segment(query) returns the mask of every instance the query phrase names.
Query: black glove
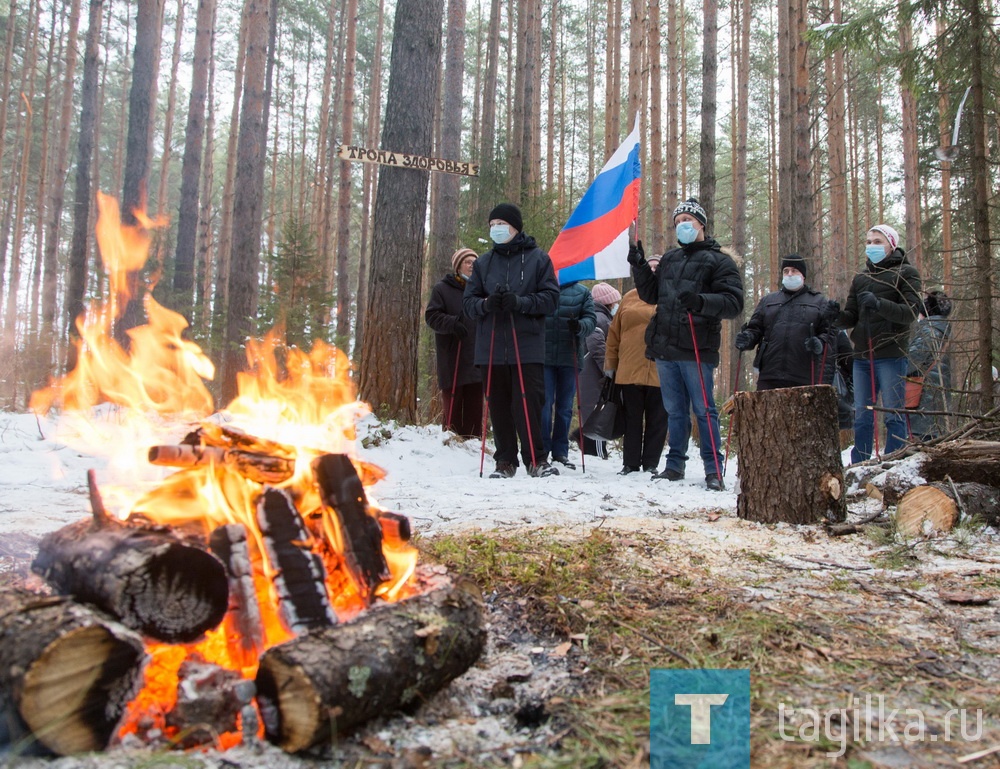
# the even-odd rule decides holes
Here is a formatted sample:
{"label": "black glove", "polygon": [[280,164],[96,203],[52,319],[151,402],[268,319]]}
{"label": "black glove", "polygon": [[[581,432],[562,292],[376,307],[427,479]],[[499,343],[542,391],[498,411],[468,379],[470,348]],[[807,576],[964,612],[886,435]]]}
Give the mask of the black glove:
{"label": "black glove", "polygon": [[752,334],[748,331],[744,330],[736,334],[734,342],[736,349],[743,351],[750,348],[753,344]]}
{"label": "black glove", "polygon": [[811,355],[816,356],[821,355],[824,347],[822,340],[818,337],[812,336],[805,339],[805,348]]}
{"label": "black glove", "polygon": [[703,301],[700,295],[690,291],[685,291],[678,292],[677,297],[678,303],[687,310],[693,312],[697,312],[701,310],[703,306]]}
{"label": "black glove", "polygon": [[635,243],[630,245],[627,260],[630,265],[638,265],[645,261],[644,251],[641,240]]}
{"label": "black glove", "polygon": [[468,337],[469,333],[468,328],[460,319],[456,324],[453,331],[454,335],[458,337],[459,340],[464,340]]}
{"label": "black glove", "polygon": [[486,312],[491,313],[498,312],[501,308],[504,292],[499,290],[489,295],[485,300],[484,307]]}
{"label": "black glove", "polygon": [[859,307],[868,311],[873,311],[877,310],[879,303],[879,298],[869,291],[858,292],[857,299]]}
{"label": "black glove", "polygon": [[570,318],[567,322],[568,327],[570,331],[573,335],[578,335],[580,328],[580,323],[578,319],[574,318]]}
{"label": "black glove", "polygon": [[840,304],[835,300],[828,300],[822,314],[824,320],[832,323],[836,321],[840,312]]}
{"label": "black glove", "polygon": [[514,292],[509,291],[502,294],[500,308],[503,312],[511,312],[517,309],[519,297]]}

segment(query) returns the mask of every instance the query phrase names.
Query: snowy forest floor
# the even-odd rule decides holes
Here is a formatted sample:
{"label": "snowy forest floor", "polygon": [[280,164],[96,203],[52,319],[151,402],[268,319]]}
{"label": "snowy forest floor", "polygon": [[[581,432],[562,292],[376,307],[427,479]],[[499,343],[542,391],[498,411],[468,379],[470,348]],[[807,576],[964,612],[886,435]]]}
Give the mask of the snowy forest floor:
{"label": "snowy forest floor", "polygon": [[[0,765],[50,769],[185,767],[387,767],[641,767],[649,764],[649,671],[654,668],[748,668],[751,672],[752,766],[770,769],[956,766],[959,758],[1000,745],[1000,533],[965,525],[948,534],[907,540],[884,528],[833,539],[819,526],[758,525],[735,518],[737,461],[731,460],[724,494],[707,492],[693,460],[680,484],[619,475],[620,455],[553,478],[498,481],[479,477],[479,443],[455,441],[434,428],[384,425],[370,418],[359,427],[360,455],[389,472],[371,492],[381,506],[412,517],[421,554],[477,581],[487,602],[488,644],[481,663],[412,712],[379,719],[350,737],[311,756],[289,756],[269,745],[246,745],[221,753],[113,749],[101,755],[38,759],[0,752]],[[24,582],[39,536],[87,514],[85,469],[112,472],[105,460],[50,437],[53,427],[28,415],[0,414],[0,585]],[[879,504],[858,495],[851,500],[849,521],[869,516]],[[1000,766],[1000,752],[962,765]],[[964,737],[957,716],[945,716],[956,708],[967,708]],[[806,708],[813,708],[821,724],[814,730]],[[923,718],[922,738],[917,741],[917,718]]]}

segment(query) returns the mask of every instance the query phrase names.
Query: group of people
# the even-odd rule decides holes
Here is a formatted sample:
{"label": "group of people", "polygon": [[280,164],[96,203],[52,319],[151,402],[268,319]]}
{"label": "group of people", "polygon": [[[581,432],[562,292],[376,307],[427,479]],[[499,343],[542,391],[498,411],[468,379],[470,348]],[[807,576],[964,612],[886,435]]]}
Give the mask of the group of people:
{"label": "group of people", "polygon": [[[643,471],[670,482],[684,479],[694,415],[708,490],[724,490],[722,444],[713,384],[722,342],[722,321],[740,316],[745,306],[741,269],[709,233],[707,213],[694,197],[679,204],[672,214],[678,247],[647,258],[640,240],[629,247],[628,259],[636,288],[623,296],[610,284],[558,283],[551,259],[524,230],[521,211],[512,203],[501,203],[489,213],[491,248],[481,256],[464,247],[452,256],[452,271],[434,287],[424,318],[436,334],[438,380],[442,393],[443,427],[464,436],[484,437],[484,393],[495,440],[493,478],[512,478],[522,462],[531,476],[543,477],[576,467],[569,457],[574,399],[582,421],[596,406],[603,378],[612,377],[620,390],[625,419],[622,475]],[[921,278],[899,245],[898,232],[882,223],[866,233],[865,266],[854,278],[843,307],[809,286],[807,261],[795,253],[782,258],[781,288],[765,296],[733,340],[739,352],[754,349],[758,390],[833,383],[846,407],[840,425],[854,429],[853,463],[870,457],[876,437],[874,406],[880,396],[886,425],[886,453],[901,447],[908,438],[925,439],[941,433],[940,415],[948,409],[949,372],[946,352],[951,302],[940,290],[921,296]],[[583,455],[607,456],[604,443],[577,435]],[[907,401],[907,385],[923,384],[918,406]],[[665,467],[658,470],[666,443]]]}

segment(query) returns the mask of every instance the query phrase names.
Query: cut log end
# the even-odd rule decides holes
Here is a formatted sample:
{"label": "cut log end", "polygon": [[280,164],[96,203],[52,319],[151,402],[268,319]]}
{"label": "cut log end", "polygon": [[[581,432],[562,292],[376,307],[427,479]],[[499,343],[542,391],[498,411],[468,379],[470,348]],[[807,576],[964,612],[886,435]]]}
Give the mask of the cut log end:
{"label": "cut log end", "polygon": [[112,735],[120,716],[134,693],[142,650],[117,638],[105,627],[92,625],[64,635],[50,645],[25,674],[20,709],[25,721],[39,740],[55,753],[62,755],[105,749]]}
{"label": "cut log end", "polygon": [[918,486],[907,492],[899,502],[895,518],[897,529],[906,536],[917,536],[924,532],[925,526],[931,530],[945,532],[953,528],[959,517],[959,509],[957,503],[943,491],[933,486]]}

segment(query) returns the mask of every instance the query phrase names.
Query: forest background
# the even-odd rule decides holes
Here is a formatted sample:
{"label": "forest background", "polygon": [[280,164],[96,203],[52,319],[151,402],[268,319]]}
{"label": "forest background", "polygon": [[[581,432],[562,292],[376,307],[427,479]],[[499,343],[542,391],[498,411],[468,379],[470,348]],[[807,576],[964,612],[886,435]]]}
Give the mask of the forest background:
{"label": "forest background", "polygon": [[[810,262],[809,283],[841,302],[863,261],[864,233],[877,222],[894,224],[927,289],[942,288],[955,299],[952,351],[957,411],[984,411],[993,407],[991,367],[998,353],[995,232],[1000,224],[1000,52],[996,1],[758,0],[649,0],[232,0],[0,0],[0,397],[5,408],[23,409],[31,392],[75,363],[75,317],[112,291],[95,242],[98,190],[120,199],[123,223],[152,234],[151,260],[129,280],[190,321],[187,334],[219,367],[213,393],[225,402],[235,394],[236,374],[247,366],[243,341],[278,325],[284,344],[305,347],[324,339],[348,353],[363,398],[382,414],[411,422],[434,418],[433,338],[421,320],[429,288],[450,269],[449,256],[459,244],[486,251],[489,209],[503,199],[521,205],[527,231],[547,249],[601,165],[640,116],[643,175],[638,231],[650,254],[675,243],[669,214],[678,201],[696,194],[709,212],[712,234],[738,257],[745,275],[747,313],[777,284],[780,256],[797,251]],[[340,159],[340,145],[356,145],[478,164],[478,177],[379,166]],[[115,309],[115,336],[128,347],[127,329],[144,321],[143,290]],[[736,383],[737,359],[728,337],[717,386],[724,396]],[[160,225],[135,215],[144,208]]]}

